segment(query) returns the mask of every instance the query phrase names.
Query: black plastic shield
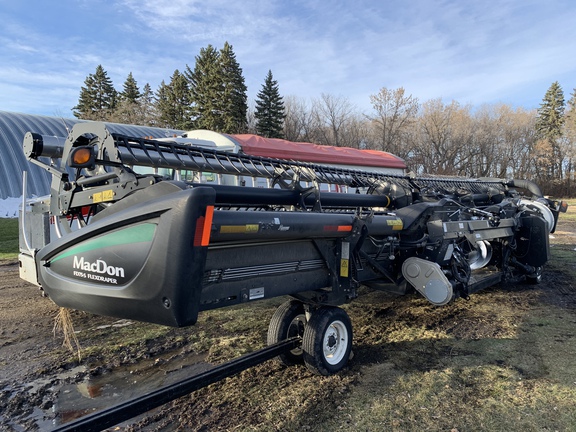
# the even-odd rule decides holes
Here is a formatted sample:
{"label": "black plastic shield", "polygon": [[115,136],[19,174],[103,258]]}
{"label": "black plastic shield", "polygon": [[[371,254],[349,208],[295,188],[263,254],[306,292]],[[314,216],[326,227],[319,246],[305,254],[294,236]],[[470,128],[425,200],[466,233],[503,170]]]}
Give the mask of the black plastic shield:
{"label": "black plastic shield", "polygon": [[200,237],[209,234],[209,227],[204,230],[215,198],[214,190],[210,188],[193,188],[150,199],[143,191],[139,203],[100,219],[87,227],[63,237],[38,252],[37,260],[40,282],[51,299],[60,306],[87,311],[98,314],[175,326],[191,325],[196,323],[202,287],[202,277],[206,260],[207,240]]}
{"label": "black plastic shield", "polygon": [[549,229],[547,223],[543,218],[535,216],[526,216],[521,218],[521,226],[516,237],[517,247],[515,254],[519,262],[532,266],[537,267],[543,266],[549,259],[550,254],[549,239]]}

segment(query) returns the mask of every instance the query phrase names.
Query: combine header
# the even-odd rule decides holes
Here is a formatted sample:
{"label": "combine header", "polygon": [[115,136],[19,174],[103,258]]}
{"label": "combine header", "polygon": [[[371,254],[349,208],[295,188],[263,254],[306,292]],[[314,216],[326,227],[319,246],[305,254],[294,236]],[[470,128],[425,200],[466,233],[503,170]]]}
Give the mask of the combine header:
{"label": "combine header", "polygon": [[[168,140],[153,140],[110,134],[101,123],[78,123],[66,139],[27,133],[23,148],[29,160],[52,173],[51,196],[28,203],[22,214],[21,276],[38,284],[57,305],[99,314],[175,326],[193,325],[202,311],[279,296],[292,297],[273,314],[267,339],[269,344],[300,336],[302,345],[278,356],[286,366],[303,361],[312,371],[325,375],[337,372],[347,364],[352,344],[351,320],[339,306],[358,297],[360,286],[402,294],[416,291],[438,307],[502,281],[522,279],[535,283],[540,281],[543,267],[549,258],[549,233],[554,232],[559,212],[565,210],[566,204],[544,198],[535,183],[524,180],[441,178],[422,178],[243,155],[204,149]],[[188,182],[191,173],[208,173],[266,179],[269,188],[259,188]],[[351,193],[320,192],[321,185],[337,185]]]}

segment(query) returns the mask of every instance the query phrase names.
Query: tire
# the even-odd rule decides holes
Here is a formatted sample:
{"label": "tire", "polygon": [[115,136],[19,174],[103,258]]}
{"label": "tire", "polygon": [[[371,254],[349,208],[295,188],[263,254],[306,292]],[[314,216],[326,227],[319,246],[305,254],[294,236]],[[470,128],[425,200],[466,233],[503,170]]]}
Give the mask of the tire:
{"label": "tire", "polygon": [[[295,336],[303,336],[306,320],[304,306],[302,302],[295,300],[290,300],[280,305],[271,318],[267,335],[267,344],[271,345]],[[276,360],[283,365],[289,366],[303,363],[303,353],[302,348],[296,348],[276,357]]]}
{"label": "tire", "polygon": [[314,312],[305,328],[303,338],[302,345],[304,361],[308,369],[316,374],[326,376],[336,373],[345,367],[349,359],[352,345],[352,327],[350,319],[344,310],[336,307],[321,307]]}

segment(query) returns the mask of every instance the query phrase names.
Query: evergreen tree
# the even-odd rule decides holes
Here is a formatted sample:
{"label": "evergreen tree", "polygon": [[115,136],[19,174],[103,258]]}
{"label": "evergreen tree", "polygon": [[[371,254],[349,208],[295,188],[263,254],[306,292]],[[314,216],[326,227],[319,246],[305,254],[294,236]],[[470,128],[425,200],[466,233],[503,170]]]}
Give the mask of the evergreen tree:
{"label": "evergreen tree", "polygon": [[151,126],[155,126],[157,122],[156,115],[154,100],[154,96],[153,92],[149,83],[146,83],[143,88],[142,92],[138,100],[139,102],[139,107],[142,121],[139,124]]}
{"label": "evergreen tree", "polygon": [[283,138],[283,124],[285,116],[283,99],[280,95],[277,81],[273,79],[272,73],[270,69],[261,90],[257,95],[255,116],[257,121],[256,128],[258,134],[265,137],[274,138]]}
{"label": "evergreen tree", "polygon": [[78,104],[73,109],[74,114],[77,118],[91,120],[106,120],[110,115],[116,105],[117,93],[114,88],[111,80],[101,65],[98,65],[94,74],[90,74],[85,80],[84,85],[81,90]]}
{"label": "evergreen tree", "polygon": [[171,120],[169,113],[170,112],[169,99],[169,94],[171,91],[170,87],[162,80],[155,94],[154,101],[154,108],[157,114],[158,127],[172,127]]}
{"label": "evergreen tree", "polygon": [[188,130],[192,128],[192,125],[190,113],[190,93],[188,83],[186,77],[177,70],[176,70],[172,77],[170,85],[172,89],[171,98],[172,104],[174,108],[176,121],[174,127],[178,129]]}
{"label": "evergreen tree", "polygon": [[576,87],[572,93],[570,98],[567,103],[568,109],[566,113],[566,125],[569,130],[576,132]]}
{"label": "evergreen tree", "polygon": [[141,94],[136,81],[133,76],[131,71],[123,85],[123,90],[120,94],[120,98],[123,100],[126,100],[132,103],[137,103],[139,98],[140,98]]}
{"label": "evergreen tree", "polygon": [[150,105],[153,101],[153,93],[151,87],[149,83],[146,83],[144,87],[143,88],[140,98],[141,101],[150,103]]}
{"label": "evergreen tree", "polygon": [[231,45],[226,42],[223,49],[220,52],[220,60],[222,83],[222,95],[221,99],[223,107],[223,129],[219,132],[228,133],[245,133],[247,129],[247,112],[248,108],[247,101],[247,89],[241,69],[237,61]]}
{"label": "evergreen tree", "polygon": [[177,70],[175,70],[168,85],[167,86],[163,80],[156,94],[156,103],[155,107],[158,114],[158,119],[161,127],[168,127],[186,130],[192,127],[190,116],[190,104],[188,83],[184,75]]}
{"label": "evergreen tree", "polygon": [[93,118],[97,110],[96,107],[96,103],[94,95],[94,79],[91,73],[86,78],[84,82],[84,86],[81,87],[78,104],[72,108],[74,116],[80,119],[85,119],[89,120]]}
{"label": "evergreen tree", "polygon": [[570,98],[568,102],[568,106],[570,110],[571,111],[572,111],[576,110],[576,88],[574,88]]}
{"label": "evergreen tree", "polygon": [[110,121],[127,124],[142,124],[143,119],[141,118],[140,105],[139,99],[141,95],[136,82],[131,71],[123,85],[123,91],[118,94],[118,99],[113,110],[107,119]]}
{"label": "evergreen tree", "polygon": [[538,111],[538,115],[536,123],[536,129],[540,138],[555,140],[559,138],[562,134],[562,127],[564,123],[564,117],[565,103],[563,91],[558,82],[556,80],[550,87],[546,93]]}
{"label": "evergreen tree", "polygon": [[537,112],[537,118],[535,126],[539,140],[537,148],[539,169],[538,172],[541,178],[548,180],[562,177],[562,161],[563,157],[560,140],[562,136],[563,125],[565,120],[564,116],[565,104],[563,90],[556,80],[547,91],[541,104]]}
{"label": "evergreen tree", "polygon": [[144,87],[142,93],[138,92],[139,95],[137,99],[131,98],[136,94],[133,92],[131,97],[121,96],[112,114],[108,119],[110,121],[119,123],[149,126],[156,126],[157,122],[155,117],[154,99],[154,95],[148,82]]}
{"label": "evergreen tree", "polygon": [[191,111],[195,127],[225,133],[238,133],[245,132],[247,128],[247,90],[241,68],[237,61],[231,45],[226,42],[224,48],[218,52],[212,45],[201,49],[200,54],[195,58],[196,62],[193,71],[188,65],[185,73],[190,89]]}
{"label": "evergreen tree", "polygon": [[206,129],[219,132],[224,129],[224,123],[222,119],[222,95],[223,91],[222,80],[219,64],[219,53],[212,45],[208,45],[206,48],[202,48],[199,55],[194,59],[196,60],[194,70],[191,70],[188,64],[185,72],[190,88],[191,112],[195,128]]}

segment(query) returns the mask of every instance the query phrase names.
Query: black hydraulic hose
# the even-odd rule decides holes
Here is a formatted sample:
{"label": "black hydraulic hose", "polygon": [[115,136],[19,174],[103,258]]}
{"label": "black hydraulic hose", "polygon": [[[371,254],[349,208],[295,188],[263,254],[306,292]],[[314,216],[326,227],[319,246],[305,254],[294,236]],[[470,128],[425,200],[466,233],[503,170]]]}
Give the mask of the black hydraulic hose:
{"label": "black hydraulic hose", "polygon": [[[306,206],[312,207],[317,197],[313,194],[304,195],[298,190],[289,190],[251,187],[242,187],[226,185],[191,183],[193,187],[212,187],[216,192],[216,204],[234,204],[260,205],[264,204],[271,205],[295,205],[302,203]],[[323,207],[378,207],[387,208],[391,202],[391,198],[387,195],[374,195],[328,192],[319,192],[319,198]]]}
{"label": "black hydraulic hose", "polygon": [[542,192],[538,185],[531,181],[527,180],[511,179],[507,181],[506,185],[512,187],[517,187],[525,189],[532,193],[534,198],[542,198],[543,196]]}

